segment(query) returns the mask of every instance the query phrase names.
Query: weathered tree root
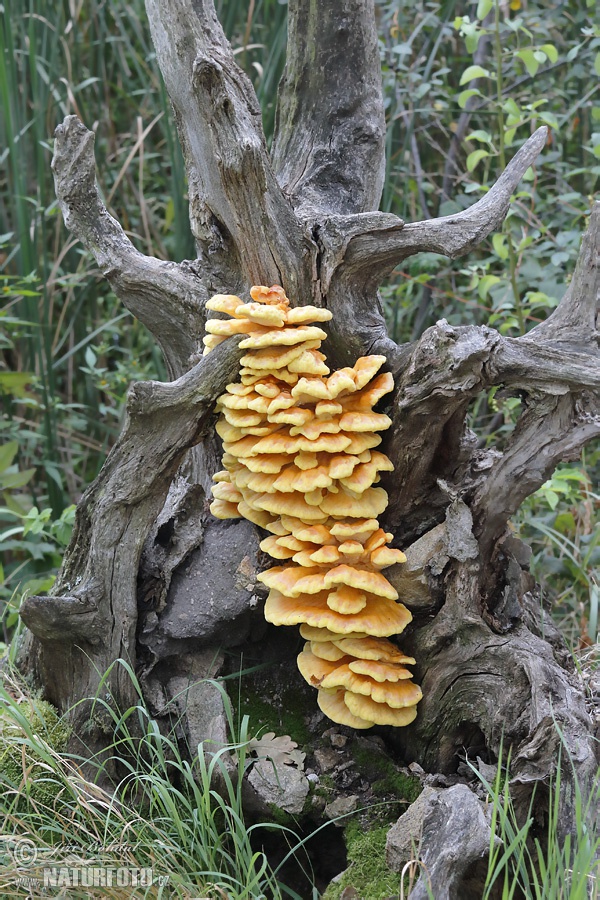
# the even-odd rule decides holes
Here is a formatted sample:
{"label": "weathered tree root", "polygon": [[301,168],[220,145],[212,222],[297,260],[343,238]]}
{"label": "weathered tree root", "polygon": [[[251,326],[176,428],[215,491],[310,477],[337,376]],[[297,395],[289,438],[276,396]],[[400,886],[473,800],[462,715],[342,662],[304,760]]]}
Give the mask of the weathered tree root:
{"label": "weathered tree root", "polygon": [[[73,116],[57,129],[54,165],[57,194],[67,225],[89,249],[121,300],[157,338],[173,382],[132,387],[124,432],[79,507],[74,534],[51,597],[26,600],[22,617],[29,627],[19,661],[62,711],[97,692],[103,672],[119,657],[137,667],[154,710],[163,713],[184,679],[216,671],[206,662],[216,643],[242,641],[251,633],[256,570],[267,564],[235,524],[217,536],[226,565],[220,573],[207,560],[211,537],[203,547],[202,495],[218,465],[219,449],[212,433],[211,405],[236,373],[239,355],[235,338],[197,364],[207,298],[214,293],[244,293],[251,284],[281,283],[289,295],[331,310],[335,317],[326,352],[336,367],[363,355],[383,353],[398,385],[389,411],[395,422],[383,450],[394,462],[387,523],[410,558],[402,585],[419,618],[411,636],[424,694],[419,717],[400,737],[402,753],[432,768],[451,772],[459,755],[476,745],[492,759],[512,748],[512,787],[525,798],[536,783],[541,797],[563,745],[564,785],[559,827],[566,833],[573,825],[568,772],[571,761],[584,794],[594,769],[592,737],[577,676],[568,672],[547,621],[542,630],[522,556],[505,527],[520,503],[543,483],[560,460],[576,458],[585,442],[600,433],[598,332],[598,259],[600,204],[595,205],[571,286],[550,318],[524,337],[506,339],[490,329],[436,323],[415,343],[398,347],[387,335],[376,288],[401,260],[424,249],[456,257],[472,249],[502,222],[517,183],[545,145],[546,129],[537,129],[484,198],[458,215],[409,224],[376,210],[384,165],[383,108],[373,3],[354,0],[291,0],[288,56],[272,156],[267,151],[256,97],[222,33],[211,0],[146,0],[158,58],[173,103],[188,175],[192,227],[199,259],[176,265],[140,255],[102,204],[95,183],[92,134]],[[480,449],[466,422],[469,401],[500,383],[522,393],[524,411],[503,452]],[[213,623],[204,635],[175,637],[174,619],[193,621],[199,605],[216,596],[227,597],[235,629]],[[89,719],[90,706],[80,703],[72,713],[75,730],[93,751],[112,741],[101,718]],[[124,669],[116,666],[106,686],[112,702],[124,710],[135,699]],[[197,696],[187,731],[196,738],[200,731]],[[346,53],[330,52],[348,21]],[[411,555],[424,560],[411,568]]]}
{"label": "weathered tree root", "polygon": [[[95,697],[103,675],[117,659],[124,659],[135,669],[137,660],[136,631],[138,616],[137,577],[144,542],[164,506],[173,479],[188,449],[196,444],[211,426],[213,402],[236,373],[240,356],[235,339],[172,383],[141,382],[134,385],[129,393],[125,428],[94,483],[88,488],[78,508],[73,536],[51,596],[26,598],[19,612],[29,631],[20,650],[19,665],[43,685],[45,696],[62,712],[72,710],[74,742],[85,739],[87,751],[95,751],[108,741],[103,729],[101,712],[97,712],[96,730],[89,725],[90,705],[77,702]],[[136,702],[134,687],[124,667],[115,666],[102,694],[123,711]]]}
{"label": "weathered tree root", "polygon": [[598,768],[597,749],[580,679],[571,662],[570,670],[564,666],[570,658],[561,639],[535,594],[523,590],[523,583],[532,580],[516,566],[515,579],[519,578],[519,600],[514,599],[504,613],[512,615],[511,625],[498,634],[481,614],[480,569],[474,554],[476,543],[473,538],[469,557],[467,530],[461,543],[455,519],[453,538],[432,562],[435,567],[447,556],[444,578],[445,603],[433,618],[414,630],[406,645],[422,667],[423,698],[417,720],[404,732],[395,732],[392,739],[407,761],[418,761],[428,772],[455,773],[461,760],[487,756],[490,762],[510,763],[510,778],[516,813],[525,820],[533,791],[537,792],[533,815],[541,826],[545,826],[552,778],[562,758],[561,795],[563,814],[561,827],[566,834],[574,825],[575,779],[584,793],[591,785]]}

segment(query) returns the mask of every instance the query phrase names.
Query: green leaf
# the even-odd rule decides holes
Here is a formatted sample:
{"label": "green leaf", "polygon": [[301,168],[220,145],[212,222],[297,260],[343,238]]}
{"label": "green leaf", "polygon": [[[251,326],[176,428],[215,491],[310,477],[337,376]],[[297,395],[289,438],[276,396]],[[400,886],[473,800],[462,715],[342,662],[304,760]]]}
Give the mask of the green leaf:
{"label": "green leaf", "polygon": [[475,140],[487,143],[491,145],[492,141],[492,137],[490,133],[486,131],[482,130],[475,130],[468,135],[465,139],[470,141]]}
{"label": "green leaf", "polygon": [[557,516],[554,523],[554,528],[562,534],[566,534],[573,533],[576,528],[575,518],[571,512],[565,512],[558,515]]}
{"label": "green leaf", "polygon": [[477,89],[467,89],[459,94],[457,100],[458,104],[461,109],[464,109],[468,100],[473,96],[481,96],[481,92]]}
{"label": "green leaf", "polygon": [[[22,587],[22,591],[27,590],[28,595],[35,595],[48,592],[51,588],[55,581],[56,577],[55,575],[42,576],[44,577],[28,579],[26,583]],[[14,614],[18,617],[18,612]]]}
{"label": "green leaf", "polygon": [[503,105],[503,109],[506,113],[514,116],[518,119],[521,118],[522,114],[521,110],[513,98],[508,98]]}
{"label": "green leaf", "polygon": [[599,634],[598,629],[598,625],[600,601],[600,590],[596,584],[590,582],[589,588],[590,592],[590,613],[588,627],[588,635],[594,642],[598,642]]}
{"label": "green leaf", "polygon": [[12,463],[18,451],[18,441],[11,441],[0,446],[0,472],[5,471]]}
{"label": "green leaf", "polygon": [[490,290],[493,286],[501,281],[501,279],[494,275],[485,275],[480,280],[478,286],[478,294],[481,300],[485,300]]}
{"label": "green leaf", "polygon": [[552,480],[560,482],[561,481],[575,481],[581,484],[587,485],[589,481],[587,474],[579,469],[558,469],[554,474]]}
{"label": "green leaf", "polygon": [[413,50],[412,45],[409,43],[405,42],[400,44],[396,45],[392,48],[392,52],[393,52],[399,55],[408,55],[412,54]]}
{"label": "green leaf", "polygon": [[5,552],[11,549],[21,549],[20,542],[11,540],[12,537],[23,532],[23,527],[20,525],[15,527],[3,530],[0,534],[0,544]]}
{"label": "green leaf", "polygon": [[478,65],[472,65],[466,69],[461,77],[459,84],[462,85],[469,82],[473,79],[483,77],[488,78],[492,77],[489,71]]}
{"label": "green leaf", "polygon": [[542,45],[541,50],[545,53],[548,58],[553,64],[557,62],[558,56],[558,51],[554,45],[549,43]]}
{"label": "green leaf", "polygon": [[506,239],[506,236],[501,233],[495,233],[492,239],[493,248],[496,254],[501,260],[506,260],[509,255]]}
{"label": "green leaf", "polygon": [[600,75],[600,52],[597,52],[595,58],[594,63],[594,67],[596,74]]}
{"label": "green leaf", "polygon": [[549,297],[547,294],[541,291],[528,291],[525,296],[528,306],[532,309],[541,307],[542,308],[550,308],[556,306],[558,301],[554,298]]}
{"label": "green leaf", "polygon": [[488,14],[494,6],[494,0],[479,0],[476,15],[478,19],[483,20]]}
{"label": "green leaf", "polygon": [[50,520],[51,514],[51,508],[46,508],[39,513],[38,508],[34,506],[24,518],[24,536],[29,533],[36,534],[43,532],[45,524]]}
{"label": "green leaf", "polygon": [[4,472],[0,478],[0,489],[3,490],[12,489],[22,487],[28,483],[35,472],[34,468],[15,473]]}
{"label": "green leaf", "polygon": [[94,368],[97,361],[97,357],[92,348],[88,347],[85,351],[84,357],[87,365],[90,369]]}
{"label": "green leaf", "polygon": [[25,398],[31,395],[27,392],[27,386],[31,384],[33,377],[32,373],[14,372],[0,372],[0,393],[4,393],[16,398]]}
{"label": "green leaf", "polygon": [[44,462],[44,468],[47,473],[62,490],[63,485],[61,476],[59,471],[56,466],[48,462]]}
{"label": "green leaf", "polygon": [[10,316],[4,311],[0,311],[0,320],[3,326],[19,326],[40,327],[36,325],[38,324],[30,321]]}
{"label": "green leaf", "polygon": [[540,113],[540,120],[545,124],[549,125],[551,128],[558,129],[559,125],[558,121],[556,117],[553,113],[548,112]]}
{"label": "green leaf", "polygon": [[536,74],[539,68],[539,62],[536,58],[533,48],[527,48],[516,53],[516,56],[522,60],[529,74],[533,76]]}
{"label": "green leaf", "polygon": [[4,493],[4,500],[6,504],[6,508],[16,516],[21,517],[26,514],[29,503],[20,502],[19,495],[8,493]]}
{"label": "green leaf", "polygon": [[474,55],[477,50],[479,41],[481,37],[485,30],[483,29],[479,29],[476,31],[465,34],[465,41],[466,49],[469,54]]}
{"label": "green leaf", "polygon": [[167,202],[165,208],[165,219],[163,228],[166,234],[171,227],[174,221],[175,217],[175,205],[173,200],[174,199],[170,197]]}
{"label": "green leaf", "polygon": [[489,152],[485,150],[480,149],[474,151],[468,155],[466,162],[467,172],[473,172],[473,171],[481,160],[485,158],[490,156]]}

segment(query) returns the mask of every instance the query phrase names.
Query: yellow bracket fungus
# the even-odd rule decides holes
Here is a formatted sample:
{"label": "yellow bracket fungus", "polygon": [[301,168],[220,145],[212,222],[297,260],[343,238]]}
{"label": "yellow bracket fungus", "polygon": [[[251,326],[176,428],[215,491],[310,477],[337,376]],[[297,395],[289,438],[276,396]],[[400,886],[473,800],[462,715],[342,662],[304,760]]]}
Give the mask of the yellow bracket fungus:
{"label": "yellow bracket fungus", "polygon": [[208,300],[207,309],[232,317],[209,319],[206,326],[205,354],[228,336],[243,333],[240,382],[229,385],[216,404],[221,416],[216,430],[224,442],[223,469],[216,474],[211,510],[218,519],[244,517],[271,533],[261,543],[262,550],[281,563],[258,576],[270,590],[265,607],[266,620],[276,625],[298,625],[307,643],[298,658],[299,670],[308,683],[317,688],[319,708],[333,721],[362,730],[376,724],[403,726],[413,722],[421,692],[406,665],[415,663],[386,638],[400,633],[413,618],[380,570],[406,560],[402,552],[388,546],[394,536],[381,530],[377,517],[387,508],[387,493],[377,485],[381,473],[394,469],[387,456],[373,449],[382,442],[378,433],[392,425],[389,416],[372,411],[376,403],[394,388],[390,373],[378,373],[386,358],[382,356],[362,357],[352,366],[331,373],[319,348],[327,333],[315,325],[332,319],[329,311],[311,306],[292,309],[282,287],[254,286],[250,291],[252,302],[246,303],[234,295],[218,295]]}

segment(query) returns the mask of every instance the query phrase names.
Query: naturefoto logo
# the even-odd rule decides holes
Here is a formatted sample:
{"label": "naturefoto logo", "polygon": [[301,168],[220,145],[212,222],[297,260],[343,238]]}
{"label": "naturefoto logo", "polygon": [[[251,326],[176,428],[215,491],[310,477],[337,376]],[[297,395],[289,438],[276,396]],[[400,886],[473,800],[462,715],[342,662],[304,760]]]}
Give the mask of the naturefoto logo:
{"label": "naturefoto logo", "polygon": [[53,866],[43,868],[43,887],[82,887],[86,888],[113,887],[133,888],[138,887],[148,887],[156,883],[164,885],[168,882],[169,876],[157,876],[155,883],[152,868],[119,867],[113,866],[83,866],[79,867],[63,866]]}
{"label": "naturefoto logo", "polygon": [[[93,849],[94,863],[88,863],[81,859],[80,848],[62,846],[58,848],[38,848],[33,841],[27,838],[15,838],[3,836],[2,840],[9,859],[19,874],[19,883],[26,888],[60,889],[69,888],[120,888],[129,889],[155,886],[164,887],[169,883],[170,878],[169,874],[156,874],[151,867],[139,867],[112,863],[98,864],[98,856],[104,853],[118,854],[123,857],[130,855],[133,848],[129,845],[114,845],[90,848],[90,855]],[[59,853],[62,858],[57,863],[51,858]],[[71,856],[68,851],[80,851]]]}

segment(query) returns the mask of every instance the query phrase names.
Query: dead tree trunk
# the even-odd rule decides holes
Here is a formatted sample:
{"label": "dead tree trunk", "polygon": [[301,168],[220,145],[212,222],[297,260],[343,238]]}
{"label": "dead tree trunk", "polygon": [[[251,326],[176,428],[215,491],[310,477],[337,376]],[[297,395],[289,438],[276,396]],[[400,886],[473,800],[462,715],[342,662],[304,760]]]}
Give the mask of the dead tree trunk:
{"label": "dead tree trunk", "polygon": [[[256,529],[245,522],[215,523],[203,502],[221,452],[211,416],[212,402],[235,377],[240,353],[233,337],[203,360],[200,355],[207,298],[216,292],[246,294],[251,284],[281,284],[295,304],[312,303],[332,310],[327,355],[332,367],[352,364],[359,355],[384,353],[396,384],[392,407],[393,424],[382,448],[396,464],[385,485],[390,497],[385,523],[410,560],[392,576],[416,621],[402,646],[415,654],[424,695],[416,723],[391,735],[406,758],[437,772],[452,772],[463,749],[480,744],[492,757],[511,745],[514,780],[528,797],[534,784],[542,788],[557,761],[558,724],[575,773],[584,785],[597,765],[581,686],[549,621],[543,622],[523,547],[507,529],[508,519],[563,459],[576,459],[584,443],[600,433],[600,369],[596,330],[600,204],[595,207],[572,283],[555,314],[524,337],[509,339],[486,327],[451,327],[443,319],[412,344],[397,346],[387,334],[376,289],[402,260],[422,250],[461,257],[501,225],[517,183],[545,145],[546,129],[536,130],[485,197],[461,214],[409,224],[377,210],[383,182],[385,127],[373,2],[344,0],[290,0],[287,68],[280,88],[275,140],[268,154],[254,89],[235,61],[209,0],[147,0],[148,17],[159,61],[173,106],[188,173],[191,227],[197,244],[198,259],[177,265],[142,256],[102,205],[95,184],[92,134],[73,115],[57,128],[54,161],[57,193],[67,225],[93,254],[123,304],[150,329],[163,350],[172,382],[136,384],[130,391],[125,430],[78,508],[75,533],[51,597],[27,599],[21,613],[29,630],[21,652],[21,666],[34,674],[48,698],[62,710],[96,693],[103,673],[120,657],[135,668],[157,714],[164,710],[186,677],[207,675],[216,646],[234,646],[260,633],[260,609],[253,612],[254,574],[259,562]],[[524,398],[522,414],[503,451],[479,449],[465,422],[469,401],[496,384],[518,390]],[[82,703],[73,714],[76,733],[94,751],[106,744],[103,722]],[[101,690],[122,708],[130,705],[133,691],[123,669],[115,666]],[[564,779],[563,828],[570,828],[569,779]],[[201,740],[207,720],[188,717],[189,733]]]}

